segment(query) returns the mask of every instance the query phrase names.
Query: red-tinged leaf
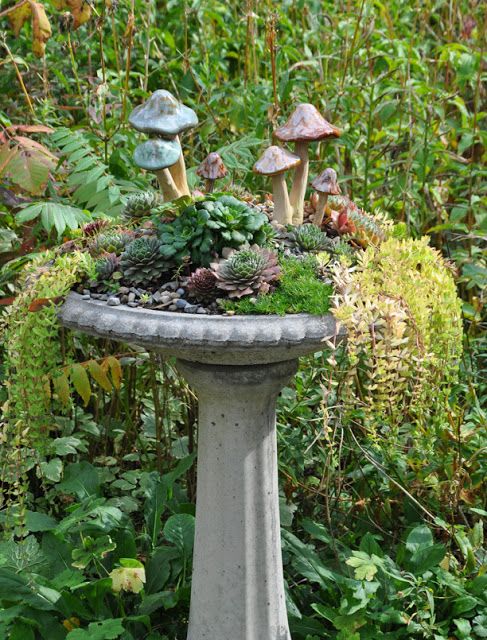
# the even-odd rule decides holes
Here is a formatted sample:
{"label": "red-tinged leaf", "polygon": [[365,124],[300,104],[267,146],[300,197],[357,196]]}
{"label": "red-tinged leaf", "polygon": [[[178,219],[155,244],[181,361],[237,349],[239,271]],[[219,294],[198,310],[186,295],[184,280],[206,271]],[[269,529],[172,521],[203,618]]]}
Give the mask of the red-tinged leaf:
{"label": "red-tinged leaf", "polygon": [[76,391],[81,397],[86,407],[88,403],[92,393],[90,383],[85,368],[80,364],[78,363],[71,366],[70,377]]}
{"label": "red-tinged leaf", "polygon": [[11,304],[12,304],[15,299],[15,297],[8,297],[6,298],[1,298],[0,301],[0,306],[7,306]]}
{"label": "red-tinged leaf", "polygon": [[0,132],[0,144],[7,142],[10,137],[14,135],[18,132],[23,133],[42,133],[49,134],[54,132],[54,129],[44,125],[11,125],[6,127],[4,131]]}
{"label": "red-tinged leaf", "polygon": [[15,155],[19,152],[17,147],[13,147],[11,148],[8,143],[0,145],[0,177],[8,171],[9,164]]}
{"label": "red-tinged leaf", "polygon": [[60,402],[65,406],[69,404],[70,396],[70,388],[68,379],[64,370],[60,375],[58,375],[52,379],[54,390],[57,395]]}
{"label": "red-tinged leaf", "polygon": [[108,356],[106,359],[110,368],[111,377],[113,382],[114,387],[118,390],[120,388],[122,376],[122,368],[120,362],[116,357],[112,356]]}
{"label": "red-tinged leaf", "polygon": [[27,137],[23,136],[16,136],[11,139],[24,149],[29,150],[40,152],[37,155],[40,161],[44,160],[45,163],[51,168],[56,166],[58,159],[49,149],[40,143]]}
{"label": "red-tinged leaf", "polygon": [[51,304],[57,304],[63,301],[64,297],[62,296],[59,296],[51,298],[38,298],[31,302],[28,308],[28,312],[36,312],[47,306]]}
{"label": "red-tinged leaf", "polygon": [[4,173],[16,184],[24,190],[33,195],[42,195],[45,190],[49,176],[50,171],[54,169],[56,162],[48,157],[43,151],[21,147],[17,147],[16,152],[9,160],[8,164],[5,168]]}
{"label": "red-tinged leaf", "polygon": [[87,366],[90,373],[93,378],[105,391],[110,392],[112,391],[112,385],[105,372],[101,365],[95,360],[91,360],[87,362]]}

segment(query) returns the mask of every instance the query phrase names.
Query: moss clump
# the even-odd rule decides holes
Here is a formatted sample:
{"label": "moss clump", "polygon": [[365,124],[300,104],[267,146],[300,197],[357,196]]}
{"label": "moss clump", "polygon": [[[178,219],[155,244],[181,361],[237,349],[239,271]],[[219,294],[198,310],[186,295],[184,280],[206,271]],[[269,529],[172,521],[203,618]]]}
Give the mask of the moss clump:
{"label": "moss clump", "polygon": [[294,258],[282,258],[280,264],[282,271],[282,275],[277,287],[272,293],[261,295],[257,298],[243,298],[238,301],[222,301],[222,307],[227,311],[233,311],[238,314],[274,314],[281,315],[297,313],[307,313],[315,315],[322,315],[328,313],[330,298],[333,292],[332,286],[324,283],[317,277],[318,263],[316,259],[310,256],[302,260]]}

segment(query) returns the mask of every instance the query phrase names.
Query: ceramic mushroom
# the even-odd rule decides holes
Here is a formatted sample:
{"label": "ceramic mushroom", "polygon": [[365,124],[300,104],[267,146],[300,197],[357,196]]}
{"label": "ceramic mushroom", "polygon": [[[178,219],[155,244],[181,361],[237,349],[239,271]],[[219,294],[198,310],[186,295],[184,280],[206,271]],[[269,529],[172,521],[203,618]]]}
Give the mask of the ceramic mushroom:
{"label": "ceramic mushroom", "polygon": [[179,190],[170,171],[170,167],[174,166],[182,155],[182,150],[178,140],[149,139],[136,147],[133,158],[137,166],[144,169],[155,173],[159,182],[164,197],[164,201],[168,201],[179,198],[182,194]]}
{"label": "ceramic mushroom", "polygon": [[294,168],[300,165],[301,161],[298,156],[278,146],[274,145],[266,149],[254,166],[254,172],[272,177],[272,181],[274,208],[274,220],[283,225],[292,223],[292,209],[289,198],[287,186],[284,175],[287,170]]}
{"label": "ceramic mushroom", "polygon": [[333,168],[326,168],[323,172],[312,181],[311,185],[318,194],[318,198],[315,215],[313,219],[314,224],[320,227],[323,221],[327,201],[329,195],[341,195],[341,190],[337,182],[337,174]]}
{"label": "ceramic mushroom", "polygon": [[[197,125],[198,119],[195,112],[178,101],[168,90],[156,90],[147,101],[133,110],[129,117],[129,123],[137,130],[155,137],[176,142],[179,146],[179,134]],[[169,169],[176,187],[180,195],[190,195],[187,181],[184,157],[182,152],[175,163]]]}
{"label": "ceramic mushroom", "polygon": [[302,160],[295,170],[292,188],[289,199],[293,212],[293,224],[299,224],[303,223],[304,201],[308,177],[309,164],[308,147],[311,142],[340,136],[340,131],[321,116],[317,109],[312,104],[303,103],[298,105],[285,124],[277,129],[274,134],[280,141],[295,142],[295,153]]}
{"label": "ceramic mushroom", "polygon": [[196,170],[196,174],[206,180],[206,189],[207,193],[212,193],[214,189],[214,184],[217,179],[221,179],[227,175],[227,170],[220,155],[216,152],[211,152]]}

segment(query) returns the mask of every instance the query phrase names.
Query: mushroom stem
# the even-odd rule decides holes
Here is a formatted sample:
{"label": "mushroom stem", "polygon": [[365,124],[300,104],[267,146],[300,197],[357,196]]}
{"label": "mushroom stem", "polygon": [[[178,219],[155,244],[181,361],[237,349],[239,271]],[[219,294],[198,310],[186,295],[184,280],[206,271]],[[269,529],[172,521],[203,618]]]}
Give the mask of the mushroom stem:
{"label": "mushroom stem", "polygon": [[324,217],[327,202],[328,198],[328,194],[319,192],[318,195],[318,201],[316,207],[316,212],[313,218],[313,222],[316,226],[321,227]]}
{"label": "mushroom stem", "polygon": [[273,219],[282,225],[291,224],[293,212],[288,194],[287,184],[283,173],[272,176],[273,199],[274,203],[274,212]]}
{"label": "mushroom stem", "polygon": [[[177,162],[169,168],[171,174],[175,184],[177,188],[180,193],[179,197],[183,195],[190,195],[190,193],[187,181],[186,170],[184,158],[182,151],[181,154]],[[180,136],[176,136],[176,140],[180,143],[179,137]]]}
{"label": "mushroom stem", "polygon": [[206,178],[205,188],[207,193],[212,193],[214,189],[215,179],[208,178],[207,180]]}
{"label": "mushroom stem", "polygon": [[289,198],[293,213],[292,218],[293,224],[302,224],[304,212],[304,201],[308,177],[309,158],[308,153],[308,142],[297,141],[295,144],[295,154],[300,157],[301,163],[295,168],[293,182]]}
{"label": "mushroom stem", "polygon": [[167,202],[181,197],[181,193],[177,187],[169,169],[165,168],[155,172],[157,178],[164,196],[164,201]]}

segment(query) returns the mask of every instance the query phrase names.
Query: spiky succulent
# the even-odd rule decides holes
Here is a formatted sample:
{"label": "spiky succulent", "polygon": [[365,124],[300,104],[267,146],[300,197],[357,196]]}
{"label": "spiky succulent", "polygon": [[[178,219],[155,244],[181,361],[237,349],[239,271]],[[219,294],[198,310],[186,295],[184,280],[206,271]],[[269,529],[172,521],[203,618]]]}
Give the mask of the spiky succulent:
{"label": "spiky succulent", "polygon": [[125,248],[127,244],[131,242],[134,238],[133,234],[128,232],[115,232],[113,233],[103,233],[96,236],[89,245],[90,253],[95,256],[98,256],[104,253],[114,253],[119,256]]}
{"label": "spiky succulent", "polygon": [[295,227],[292,236],[294,242],[298,247],[308,252],[328,250],[332,250],[333,246],[333,241],[314,224],[305,224]]}
{"label": "spiky succulent", "polygon": [[216,296],[216,274],[210,269],[202,267],[193,272],[188,283],[188,288],[197,300],[206,301],[210,300]]}
{"label": "spiky succulent", "polygon": [[391,220],[378,209],[372,214],[356,207],[348,210],[348,218],[354,226],[354,231],[353,236],[364,246],[371,244],[376,246],[387,239],[392,233],[393,224]]}
{"label": "spiky succulent", "polygon": [[95,261],[95,268],[98,281],[104,281],[110,279],[113,273],[119,269],[120,261],[119,257],[113,253],[108,253]]}
{"label": "spiky succulent", "polygon": [[169,265],[160,252],[160,243],[157,238],[150,236],[135,239],[127,246],[120,259],[120,265],[123,276],[125,280],[136,285],[139,284],[150,284],[159,278],[161,274],[168,270]]}
{"label": "spiky succulent", "polygon": [[129,195],[122,209],[122,215],[126,220],[137,219],[151,214],[152,210],[162,203],[162,199],[159,193],[155,191],[141,191]]}
{"label": "spiky succulent", "polygon": [[98,219],[83,226],[82,231],[85,236],[89,237],[93,237],[97,235],[100,231],[108,225],[108,220]]}
{"label": "spiky succulent", "polygon": [[254,245],[249,249],[242,249],[231,254],[228,259],[212,265],[217,280],[216,284],[218,288],[226,292],[229,298],[239,298],[243,296],[268,292],[272,282],[276,281],[280,274],[280,268],[277,263],[277,255],[271,251]]}

